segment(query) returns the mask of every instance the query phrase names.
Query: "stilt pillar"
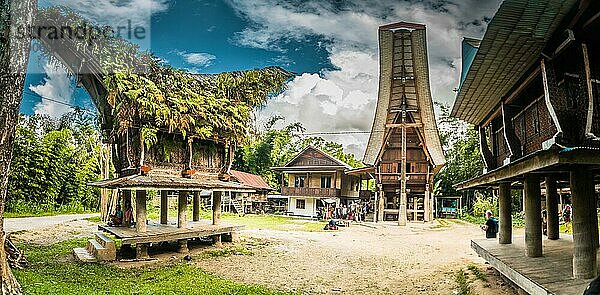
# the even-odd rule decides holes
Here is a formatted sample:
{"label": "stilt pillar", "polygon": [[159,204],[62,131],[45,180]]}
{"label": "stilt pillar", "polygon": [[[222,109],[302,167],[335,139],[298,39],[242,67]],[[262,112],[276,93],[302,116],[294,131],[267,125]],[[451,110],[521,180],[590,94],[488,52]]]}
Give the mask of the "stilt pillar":
{"label": "stilt pillar", "polygon": [[187,206],[188,192],[186,191],[180,191],[178,197],[178,218],[177,227],[180,228],[185,228],[187,225]]}
{"label": "stilt pillar", "polygon": [[146,191],[144,190],[136,190],[136,232],[140,233],[145,232],[147,231],[147,227],[146,220],[147,220],[146,213]]}
{"label": "stilt pillar", "polygon": [[222,192],[218,191],[213,191],[212,202],[212,209],[213,213],[212,218],[212,224],[217,226],[220,222],[221,216],[221,208]]}
{"label": "stilt pillar", "polygon": [[547,225],[547,233],[548,239],[553,240],[559,239],[559,217],[557,185],[556,179],[552,177],[545,177],[546,199],[546,203]]}
{"label": "stilt pillar", "polygon": [[167,224],[168,220],[168,191],[164,190],[160,190],[160,224]]}
{"label": "stilt pillar", "polygon": [[597,253],[598,225],[595,217],[596,213],[596,207],[591,205],[591,199],[595,199],[594,182],[592,173],[583,169],[576,169],[570,172],[570,185],[572,197],[573,215],[573,241],[574,245],[573,254],[573,277],[580,279],[589,279],[597,276]]}
{"label": "stilt pillar", "polygon": [[541,257],[543,252],[542,247],[542,235],[541,212],[541,201],[540,178],[537,176],[529,174],[525,176],[524,192],[525,204],[525,239],[528,257]]}
{"label": "stilt pillar", "polygon": [[501,183],[499,187],[499,228],[499,244],[512,244],[512,217],[511,194],[510,183]]}
{"label": "stilt pillar", "polygon": [[385,198],[384,194],[386,194],[382,191],[379,191],[378,206],[378,215],[377,217],[378,221],[383,221],[385,216],[385,211],[384,213],[385,207]]}
{"label": "stilt pillar", "polygon": [[200,211],[200,196],[198,191],[194,191],[196,192],[193,192],[193,221],[199,221]]}

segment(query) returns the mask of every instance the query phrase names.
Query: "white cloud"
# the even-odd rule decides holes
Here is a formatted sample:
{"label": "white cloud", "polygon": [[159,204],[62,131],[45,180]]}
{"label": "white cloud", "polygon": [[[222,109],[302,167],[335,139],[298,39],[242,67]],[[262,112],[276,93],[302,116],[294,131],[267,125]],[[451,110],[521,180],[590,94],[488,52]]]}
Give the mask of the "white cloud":
{"label": "white cloud", "polygon": [[29,89],[42,97],[42,101],[35,105],[34,110],[34,114],[42,114],[49,115],[53,117],[59,117],[73,109],[67,104],[72,104],[72,97],[74,89],[72,87],[72,82],[68,75],[66,70],[61,66],[48,63],[43,66],[47,76],[41,85],[30,85]]}
{"label": "white cloud", "polygon": [[187,63],[196,67],[206,67],[212,64],[213,61],[216,60],[216,56],[208,53],[200,53],[194,52],[190,53],[182,51],[178,51],[177,54],[183,58]]}
{"label": "white cloud", "polygon": [[[290,83],[288,90],[272,101],[259,113],[259,120],[275,114],[285,116],[288,122],[298,121],[304,124],[308,132],[370,130],[377,97],[379,68],[378,61],[378,29],[380,25],[402,21],[422,23],[427,25],[428,47],[432,94],[435,100],[450,104],[454,98],[452,90],[457,86],[460,73],[460,43],[463,36],[481,37],[485,29],[485,17],[492,16],[499,4],[500,0],[428,1],[366,1],[358,0],[341,2],[335,1],[229,0],[230,5],[243,17],[250,21],[252,25],[237,33],[233,39],[239,45],[285,52],[285,44],[290,41],[302,41],[313,36],[320,36],[325,42],[321,45],[327,49],[333,70],[322,70],[320,74],[303,74]],[[362,136],[354,135],[324,136],[328,139],[340,141],[348,151],[361,158],[369,135]]]}

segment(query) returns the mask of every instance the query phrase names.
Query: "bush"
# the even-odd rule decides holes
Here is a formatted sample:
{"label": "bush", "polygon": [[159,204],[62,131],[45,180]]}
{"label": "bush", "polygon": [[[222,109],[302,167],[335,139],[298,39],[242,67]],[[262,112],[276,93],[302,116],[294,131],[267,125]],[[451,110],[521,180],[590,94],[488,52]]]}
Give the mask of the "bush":
{"label": "bush", "polygon": [[489,210],[493,211],[494,216],[498,216],[498,202],[497,197],[491,196],[492,197],[487,197],[480,193],[476,193],[476,199],[473,205],[473,215],[476,217],[484,217],[486,211]]}

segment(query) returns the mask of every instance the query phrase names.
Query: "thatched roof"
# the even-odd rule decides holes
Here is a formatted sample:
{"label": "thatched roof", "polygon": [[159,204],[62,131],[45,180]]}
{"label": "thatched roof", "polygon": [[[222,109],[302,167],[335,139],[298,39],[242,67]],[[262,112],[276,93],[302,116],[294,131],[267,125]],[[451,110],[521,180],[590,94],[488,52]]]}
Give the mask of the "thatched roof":
{"label": "thatched roof", "polygon": [[[380,27],[379,31],[380,63],[380,84],[375,116],[370,137],[363,160],[364,164],[374,165],[384,148],[386,135],[393,129],[385,126],[389,123],[394,123],[396,113],[391,112],[392,101],[400,101],[403,95],[406,97],[407,107],[417,111],[411,113],[416,123],[422,123],[423,127],[417,129],[422,134],[425,141],[424,145],[435,167],[439,170],[446,162],[438,133],[430,90],[426,35],[425,26],[401,22],[396,24]],[[402,46],[395,36],[397,30],[410,31],[412,46],[412,67],[405,66],[406,74],[414,75],[415,86],[405,88],[404,93],[392,91],[394,77],[399,75],[400,69],[393,67],[394,53],[398,51]]]}
{"label": "thatched roof", "polygon": [[463,77],[452,112],[453,116],[473,124],[480,124],[491,111],[519,80],[539,59],[544,47],[564,18],[573,8],[578,0],[505,0],[490,23],[472,61],[466,59],[463,53],[463,63],[471,63],[470,67],[463,67]]}

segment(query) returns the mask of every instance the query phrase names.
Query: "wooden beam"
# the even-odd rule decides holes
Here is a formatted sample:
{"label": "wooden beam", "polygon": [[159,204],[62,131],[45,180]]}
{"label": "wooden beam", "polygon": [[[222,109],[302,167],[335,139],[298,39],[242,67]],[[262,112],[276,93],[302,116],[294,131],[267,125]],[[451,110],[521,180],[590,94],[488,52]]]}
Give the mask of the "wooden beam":
{"label": "wooden beam", "polygon": [[423,127],[423,124],[421,123],[403,123],[405,124],[400,123],[396,123],[394,124],[386,124],[386,128],[401,128],[404,126],[407,128],[414,128]]}
{"label": "wooden beam", "polygon": [[585,128],[585,135],[592,135],[592,126],[594,111],[594,100],[593,87],[591,79],[591,73],[590,64],[587,45],[584,43],[581,44],[582,48],[584,63],[584,67],[586,79],[586,84],[587,88],[586,88],[588,96],[588,105],[586,121]]}
{"label": "wooden beam", "polygon": [[480,151],[486,170],[491,170],[495,168],[495,166],[493,162],[493,156],[489,148],[487,141],[487,137],[485,133],[485,129],[481,126],[478,126],[477,129],[478,129],[479,139]]}
{"label": "wooden beam", "polygon": [[546,200],[547,228],[547,233],[548,239],[553,240],[559,239],[559,215],[558,203],[557,182],[554,177],[545,177]]}
{"label": "wooden beam", "polygon": [[168,191],[166,190],[160,190],[160,224],[167,224],[168,222]]}
{"label": "wooden beam", "polygon": [[193,221],[199,221],[200,219],[200,196],[198,191],[194,191],[193,194]]}

